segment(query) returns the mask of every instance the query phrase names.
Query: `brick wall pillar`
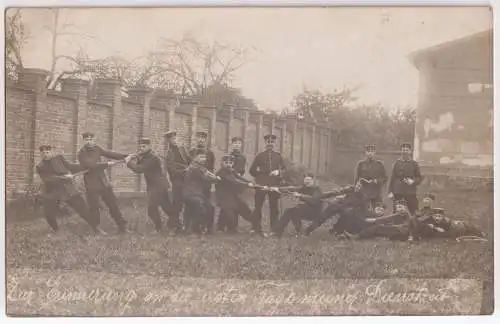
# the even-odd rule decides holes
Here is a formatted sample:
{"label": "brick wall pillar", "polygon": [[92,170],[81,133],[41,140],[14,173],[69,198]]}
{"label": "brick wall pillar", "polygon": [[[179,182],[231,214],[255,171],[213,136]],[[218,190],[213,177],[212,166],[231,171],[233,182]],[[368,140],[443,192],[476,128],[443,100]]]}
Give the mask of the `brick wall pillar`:
{"label": "brick wall pillar", "polygon": [[287,126],[286,121],[282,124],[281,131],[281,142],[280,144],[282,153],[288,156],[289,156],[288,152],[287,151],[287,140],[288,142],[287,135]]}
{"label": "brick wall pillar", "polygon": [[132,89],[128,89],[127,91],[129,98],[140,103],[141,114],[139,131],[138,138],[145,137],[150,137],[151,135],[149,123],[150,123],[150,106],[151,100],[152,90],[147,88],[134,88]]}
{"label": "brick wall pillar", "polygon": [[256,138],[256,154],[257,154],[262,150],[265,148],[261,147],[260,148],[261,138],[263,135],[264,137],[263,130],[263,114],[259,112],[258,115],[258,120],[256,130],[257,135]]}
{"label": "brick wall pillar", "polygon": [[33,90],[38,93],[40,93],[47,89],[47,84],[46,80],[50,74],[50,72],[46,70],[33,68],[25,68],[20,71],[19,78],[19,83],[25,87]]}
{"label": "brick wall pillar", "polygon": [[210,119],[211,125],[210,123],[209,138],[208,144],[207,142],[208,147],[214,148],[216,145],[216,138],[217,118],[217,109],[216,107],[212,107],[211,115]]}
{"label": "brick wall pillar", "polygon": [[195,143],[198,119],[198,109],[199,107],[197,102],[193,102],[192,105],[191,121],[190,138],[190,147],[194,147],[193,146]]}
{"label": "brick wall pillar", "polygon": [[[132,153],[127,151],[123,144],[123,138],[129,138],[130,129],[127,127],[126,118],[128,117],[123,115],[123,105],[121,95],[121,84],[120,80],[114,79],[98,79],[95,81],[96,89],[96,100],[105,103],[112,105],[111,126],[111,140],[109,143],[108,148],[116,152],[123,153]],[[108,174],[112,184],[118,192],[121,189],[117,188],[117,181],[123,172],[117,168],[114,169],[108,168]],[[100,140],[104,143],[104,138]]]}
{"label": "brick wall pillar", "polygon": [[298,158],[295,153],[295,145],[297,144],[297,140],[298,122],[296,118],[293,123],[293,128],[291,142],[292,140],[291,151],[291,160],[294,161]]}
{"label": "brick wall pillar", "polygon": [[168,121],[167,126],[168,124],[168,130],[173,130],[175,121],[175,113],[180,104],[177,98],[176,99],[172,99],[169,103],[168,108]]}
{"label": "brick wall pillar", "polygon": [[[150,122],[150,108],[152,92],[152,89],[146,88],[133,88],[131,89],[127,89],[127,91],[129,98],[139,103],[140,110],[139,127],[139,131],[137,135],[137,139],[144,137],[151,137]],[[140,174],[136,175],[137,179],[137,191],[145,191],[146,187],[145,182]]]}
{"label": "brick wall pillar", "polygon": [[[231,124],[233,123],[234,119],[234,108],[232,105],[228,105],[228,124],[227,139],[226,139],[228,144],[227,147],[230,148],[231,146],[231,138],[234,136],[236,136],[236,134],[233,134]],[[238,136],[241,134],[237,134]]]}
{"label": "brick wall pillar", "polygon": [[276,122],[276,118],[273,114],[271,117],[270,127],[271,129],[271,134],[274,134],[275,132]]}
{"label": "brick wall pillar", "polygon": [[[249,111],[245,110],[243,114],[244,114],[243,123],[243,128],[242,137],[245,142],[247,140],[248,132],[247,130],[249,125],[249,119],[250,115]],[[242,152],[244,153],[248,153],[244,151],[246,146],[244,142],[242,146]]]}
{"label": "brick wall pillar", "polygon": [[317,172],[317,170],[315,170],[315,166],[313,164],[313,154],[316,154],[317,156],[317,153],[315,149],[316,141],[316,126],[314,123],[312,126],[311,137],[311,141],[309,159],[309,166],[312,170],[313,172]]}
{"label": "brick wall pillar", "polygon": [[[153,99],[159,106],[165,109],[165,128],[162,133],[172,130],[174,130],[175,113],[177,106],[178,100],[173,94],[165,93],[156,93]],[[167,142],[165,139],[164,144],[164,152],[167,153]]]}
{"label": "brick wall pillar", "polygon": [[302,129],[300,141],[300,157],[298,161],[299,162],[303,164],[305,164],[306,163],[305,158],[306,148],[304,147],[305,145],[306,140],[307,125],[306,123],[302,123],[302,125],[301,129]]}
{"label": "brick wall pillar", "polygon": [[330,162],[333,158],[333,144],[332,131],[331,129],[327,129],[327,156],[325,169],[326,175],[329,175],[331,172],[330,168],[331,166],[331,162]]}
{"label": "brick wall pillar", "polygon": [[[46,78],[50,75],[49,71],[38,69],[23,69],[20,73],[19,80],[20,84],[25,87],[31,89],[35,92],[35,102],[32,108],[32,113],[30,139],[31,144],[30,146],[31,152],[29,158],[29,175],[28,180],[31,185],[35,180],[35,168],[40,158],[39,146],[43,144],[52,144],[45,141],[40,134],[47,134],[51,130],[44,128],[43,124],[38,121],[38,114],[43,114],[47,109],[47,87]],[[48,136],[43,136],[44,138]]]}
{"label": "brick wall pillar", "polygon": [[83,140],[81,134],[87,130],[88,116],[88,105],[89,85],[89,81],[77,79],[70,79],[72,78],[62,80],[61,92],[69,95],[76,99],[77,106],[76,107],[75,117],[74,121],[76,125],[76,130],[74,134],[74,140],[75,146],[73,154],[76,161],[76,154],[81,146],[83,145]]}

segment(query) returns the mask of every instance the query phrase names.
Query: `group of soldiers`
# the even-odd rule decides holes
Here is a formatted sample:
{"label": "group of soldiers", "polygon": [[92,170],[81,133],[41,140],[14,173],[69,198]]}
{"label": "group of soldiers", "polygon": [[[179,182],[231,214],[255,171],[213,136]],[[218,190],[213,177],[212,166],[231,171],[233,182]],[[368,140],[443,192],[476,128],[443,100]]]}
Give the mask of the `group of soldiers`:
{"label": "group of soldiers", "polygon": [[[45,186],[43,198],[44,215],[53,231],[59,231],[55,211],[60,201],[64,201],[91,226],[97,234],[107,235],[100,227],[100,198],[105,203],[120,233],[129,233],[127,222],[118,206],[115,194],[105,172],[109,167],[123,162],[130,170],[145,177],[147,189],[147,213],[157,232],[165,232],[160,209],[167,215],[166,231],[174,235],[183,234],[211,235],[214,231],[237,233],[240,216],[251,225],[251,232],[263,236],[281,237],[289,222],[293,223],[296,235],[308,235],[330,219],[335,219],[330,232],[340,238],[359,239],[378,237],[400,240],[440,237],[485,236],[479,229],[446,216],[443,209],[433,207],[434,194],[425,194],[422,200],[423,208],[418,208],[417,187],[423,180],[418,162],[411,158],[411,145],[407,143],[401,144],[401,157],[394,162],[389,180],[383,162],[375,158],[376,149],[374,145],[366,145],[366,158],[358,163],[355,169],[354,184],[335,190],[323,193],[312,174],[305,174],[301,186],[290,186],[284,181],[285,165],[282,155],[274,149],[277,136],[272,134],[264,135],[265,150],[257,155],[249,167],[249,172],[254,180],[244,178],[247,161],[242,152],[243,138],[232,137],[230,152],[222,157],[219,168],[215,170],[215,155],[207,145],[207,132],[196,132],[196,146],[190,150],[180,144],[176,131],[169,131],[164,134],[166,145],[166,154],[163,158],[153,152],[150,139],[142,137],[138,142],[138,152],[130,154],[117,153],[106,150],[96,144],[95,134],[88,132],[82,134],[84,144],[78,153],[78,163],[70,163],[61,155],[56,155],[50,145],[40,145],[42,160],[36,168]],[[265,233],[262,228],[262,209],[267,196],[269,201],[270,217],[270,233]],[[280,218],[279,201],[284,194],[298,201],[296,205],[285,210]],[[392,211],[387,216],[381,193],[388,181],[388,197],[393,201]],[[254,210],[250,208],[241,195],[249,188],[254,190]],[[73,179],[83,173],[86,198],[77,190]],[[212,190],[215,186],[215,201],[220,213],[215,221],[215,207],[212,203]],[[311,223],[303,232],[302,225],[304,220]],[[108,158],[108,162],[102,162],[101,157]]]}

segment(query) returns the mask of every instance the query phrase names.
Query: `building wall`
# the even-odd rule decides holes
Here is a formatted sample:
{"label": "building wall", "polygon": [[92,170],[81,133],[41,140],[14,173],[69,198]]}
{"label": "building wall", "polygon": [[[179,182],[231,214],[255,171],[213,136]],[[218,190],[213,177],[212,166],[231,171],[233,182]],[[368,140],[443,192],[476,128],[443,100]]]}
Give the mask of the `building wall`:
{"label": "building wall", "polygon": [[6,188],[7,192],[11,192],[23,189],[22,186],[29,183],[33,167],[30,163],[35,149],[32,142],[32,132],[28,131],[32,128],[33,114],[36,94],[31,90],[12,87],[6,97],[6,122],[5,143],[6,147],[5,156]]}
{"label": "building wall", "polygon": [[435,172],[441,172],[445,169],[456,169],[471,168],[477,171],[477,175],[492,176],[493,154],[493,91],[490,86],[477,93],[470,93],[469,84],[476,83],[492,85],[493,81],[492,57],[492,36],[484,35],[468,42],[459,44],[450,47],[422,60],[418,66],[420,73],[420,94],[417,115],[415,143],[415,155],[424,167],[433,168]]}
{"label": "building wall", "polygon": [[[185,146],[189,148],[193,145],[192,138],[195,131],[203,130],[216,137],[212,148],[217,156],[216,167],[218,167],[221,156],[228,150],[231,137],[244,135],[246,154],[249,167],[256,154],[264,149],[263,135],[271,132],[269,120],[275,117],[266,116],[267,124],[262,124],[261,112],[249,111],[247,127],[243,116],[228,118],[229,114],[222,108],[215,114],[197,108],[196,103],[182,102],[171,106],[156,103],[152,106],[139,94],[126,98],[121,97],[119,86],[108,80],[100,89],[98,84],[97,98],[90,100],[84,100],[74,94],[87,89],[73,89],[72,93],[37,90],[44,87],[15,85],[6,87],[6,116],[7,120],[6,149],[6,172],[7,198],[11,198],[13,193],[23,191],[30,183],[41,183],[33,168],[40,160],[38,146],[47,143],[53,144],[56,151],[72,161],[76,161],[76,154],[81,144],[81,132],[90,131],[96,134],[98,144],[104,148],[121,153],[135,153],[137,149],[137,140],[141,137],[146,136],[152,139],[153,150],[161,156],[166,152],[162,134],[169,129],[176,129]],[[318,163],[308,163],[311,151],[315,160],[323,154],[328,155],[332,151],[327,142],[316,140],[314,147],[311,146],[312,127],[308,126],[308,141],[302,143],[301,134],[293,134],[297,139],[294,146],[295,153],[294,162],[301,162],[301,152],[307,152],[306,165],[311,171],[323,176],[327,175],[326,168],[319,172]],[[123,165],[118,165],[107,170],[117,193],[145,192],[145,185],[143,180]],[[278,136],[278,150],[280,150],[280,139],[283,134],[291,135],[290,131],[284,132],[276,125],[272,132]],[[291,153],[292,139],[285,139]],[[257,149],[256,142],[261,143]],[[214,124],[213,115],[216,119]]]}

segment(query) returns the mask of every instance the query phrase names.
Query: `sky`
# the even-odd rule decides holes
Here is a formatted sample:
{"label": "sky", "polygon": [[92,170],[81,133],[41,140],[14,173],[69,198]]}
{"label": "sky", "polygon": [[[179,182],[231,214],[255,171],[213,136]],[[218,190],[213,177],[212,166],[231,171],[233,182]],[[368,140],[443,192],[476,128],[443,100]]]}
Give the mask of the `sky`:
{"label": "sky", "polygon": [[[253,60],[237,72],[232,86],[241,88],[244,95],[255,100],[260,109],[279,110],[289,105],[294,95],[298,94],[304,87],[326,91],[347,87],[361,86],[356,93],[360,104],[380,104],[390,107],[416,106],[418,102],[418,71],[408,59],[408,54],[414,51],[492,28],[492,15],[488,7],[345,7],[315,8],[144,8],[124,9],[112,8],[72,9],[64,13],[65,17],[84,32],[97,36],[101,41],[87,41],[85,46],[90,55],[96,58],[111,55],[120,55],[126,58],[134,58],[154,49],[159,37],[180,38],[187,32],[204,41],[217,41],[237,47],[256,48]],[[42,9],[30,9],[26,13],[26,21],[33,34],[22,55],[26,67],[50,68],[50,34],[42,28],[47,16]],[[75,38],[67,37],[65,42],[57,49],[60,54],[72,54],[77,47]]]}

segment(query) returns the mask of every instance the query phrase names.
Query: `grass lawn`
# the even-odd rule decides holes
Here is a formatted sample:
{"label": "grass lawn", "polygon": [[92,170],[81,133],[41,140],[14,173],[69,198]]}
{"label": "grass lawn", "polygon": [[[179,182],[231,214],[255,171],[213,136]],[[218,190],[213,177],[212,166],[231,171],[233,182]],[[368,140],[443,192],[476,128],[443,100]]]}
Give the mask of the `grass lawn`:
{"label": "grass lawn", "polygon": [[[106,237],[93,236],[85,224],[75,216],[61,219],[61,232],[51,237],[44,219],[8,223],[6,235],[7,313],[13,315],[187,316],[218,315],[224,316],[265,315],[396,314],[466,314],[491,313],[493,309],[493,193],[467,192],[439,193],[437,203],[457,218],[475,222],[489,234],[489,242],[430,241],[426,242],[392,242],[383,240],[361,241],[336,241],[322,228],[308,238],[267,239],[244,234],[234,235],[222,234],[211,237],[169,237],[156,234],[141,204],[124,206],[123,211],[134,233],[122,236],[113,234],[116,229],[109,217],[103,214],[103,228],[112,234]],[[376,287],[389,292],[425,289],[429,294],[440,287],[459,291],[456,299],[405,301],[375,295]],[[240,228],[247,229],[246,221],[240,220]]]}

